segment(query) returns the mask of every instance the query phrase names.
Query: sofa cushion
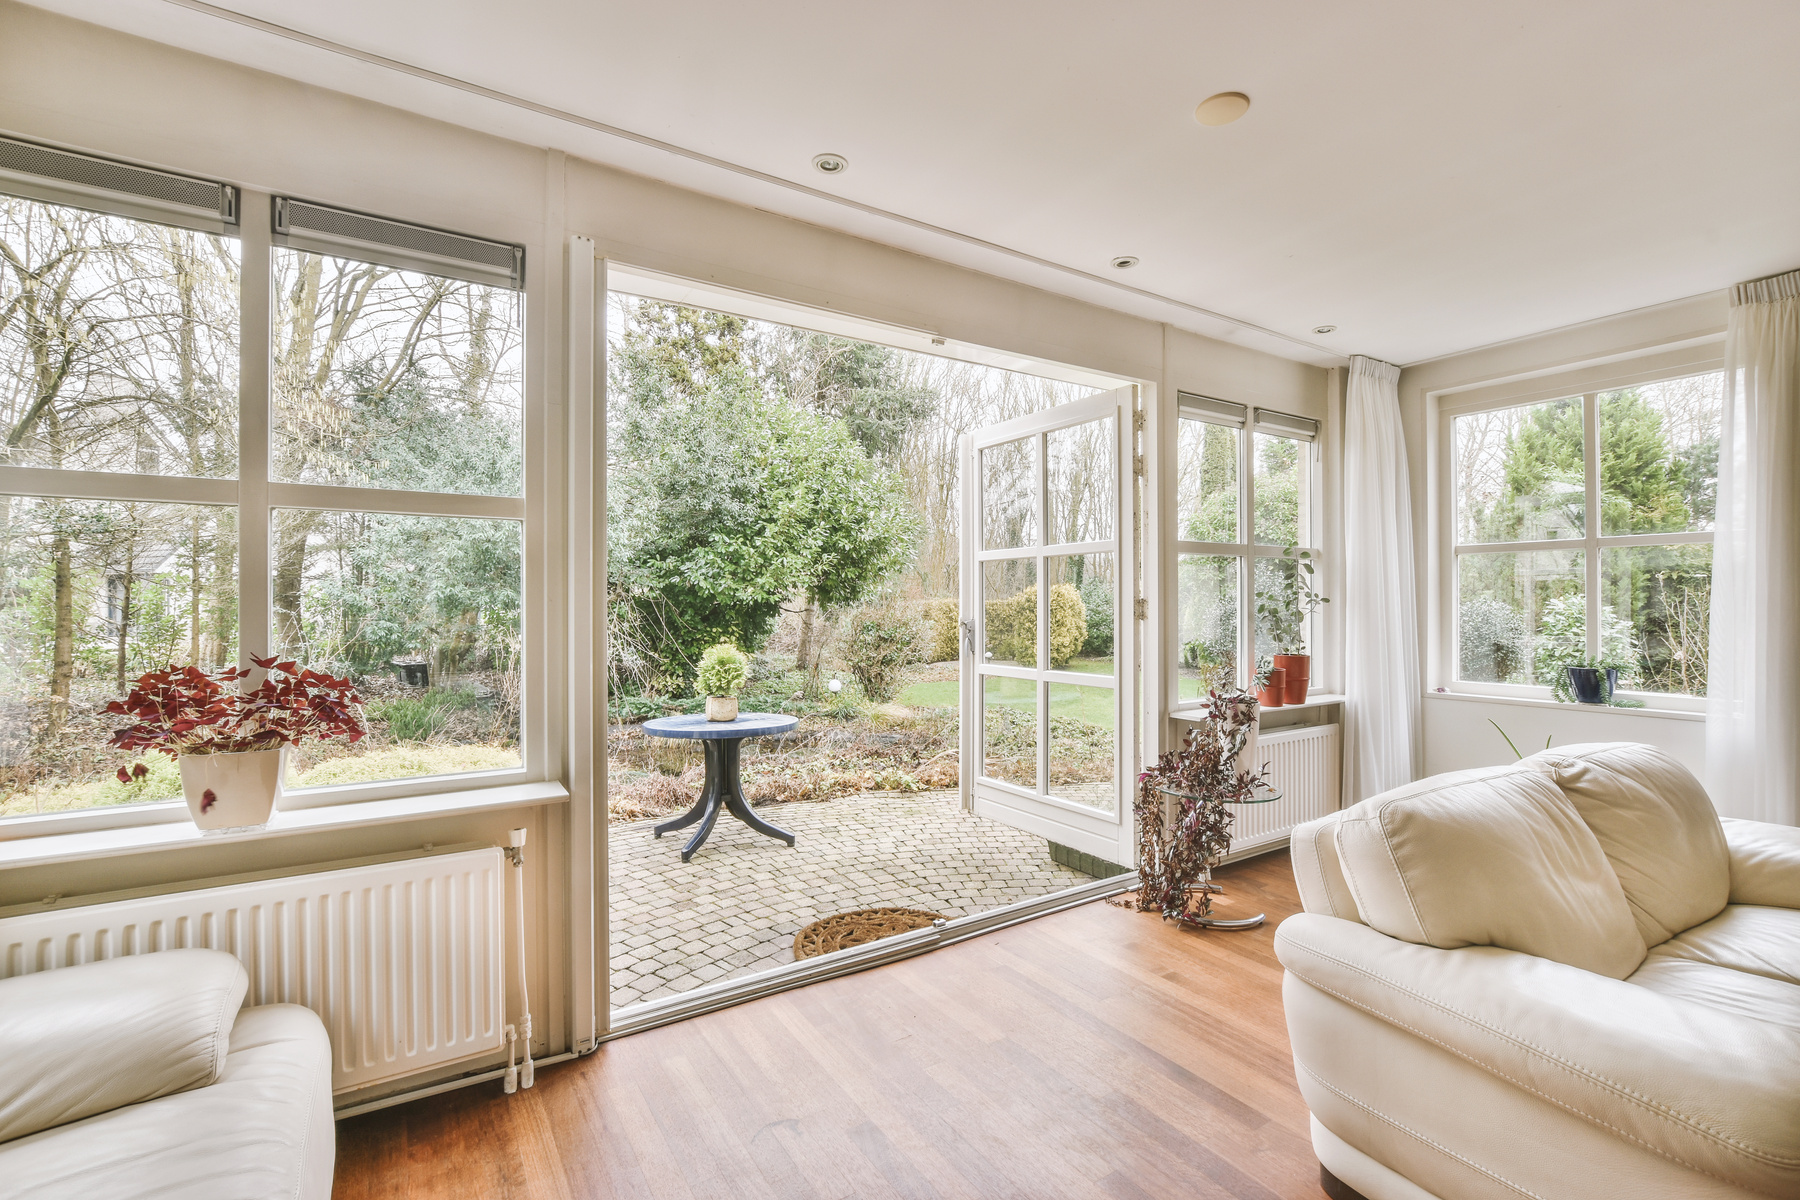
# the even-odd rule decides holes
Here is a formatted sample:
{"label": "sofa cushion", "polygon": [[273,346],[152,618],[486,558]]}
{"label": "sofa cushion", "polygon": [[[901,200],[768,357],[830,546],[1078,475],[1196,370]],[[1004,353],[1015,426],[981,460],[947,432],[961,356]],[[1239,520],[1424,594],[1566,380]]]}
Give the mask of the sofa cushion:
{"label": "sofa cushion", "polygon": [[1689,930],[1656,948],[1654,956],[1697,962],[1800,986],[1800,910],[1733,904],[1711,920]]}
{"label": "sofa cushion", "polygon": [[1653,946],[1720,913],[1730,894],[1730,866],[1726,842],[1717,813],[1703,786],[1686,767],[1660,749],[1636,743],[1576,744],[1534,754],[1530,760],[1547,769],[1597,838],[1619,880],[1645,945]]}
{"label": "sofa cushion", "polygon": [[1800,985],[1698,961],[1674,957],[1653,951],[1642,965],[1625,981],[1666,996],[1714,1008],[1737,1016],[1776,1024],[1800,1036]]}
{"label": "sofa cushion", "polygon": [[1622,980],[1639,966],[1646,950],[1618,880],[1595,836],[1548,774],[1529,763],[1414,784],[1371,799],[1340,814],[1335,843],[1362,921],[1392,938],[1447,949],[1476,945],[1499,946]]}
{"label": "sofa cushion", "polygon": [[0,1130],[0,1143],[135,1103],[213,1083],[225,1062],[230,1031],[247,989],[247,973],[235,957],[212,949],[181,949],[120,958],[0,979]]}
{"label": "sofa cushion", "polygon": [[1335,826],[1339,817],[1334,813],[1297,825],[1290,835],[1290,856],[1298,894],[1304,911],[1353,920],[1361,920],[1338,857],[1335,840]]}
{"label": "sofa cushion", "polygon": [[304,1007],[283,1004],[243,1009],[230,1032],[230,1052],[216,1084],[107,1112],[0,1146],[0,1177],[7,1200],[89,1200],[128,1196],[138,1200],[329,1200],[335,1155],[329,1042],[319,1017]]}

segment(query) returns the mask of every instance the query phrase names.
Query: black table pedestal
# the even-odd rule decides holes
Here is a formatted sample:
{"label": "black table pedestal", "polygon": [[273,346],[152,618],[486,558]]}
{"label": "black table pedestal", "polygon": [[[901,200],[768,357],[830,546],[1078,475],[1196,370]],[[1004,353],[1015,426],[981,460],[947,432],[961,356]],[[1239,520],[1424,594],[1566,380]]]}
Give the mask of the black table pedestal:
{"label": "black table pedestal", "polygon": [[700,827],[681,851],[682,862],[687,862],[709,836],[722,807],[756,832],[785,841],[792,848],[796,835],[759,819],[743,795],[739,773],[741,738],[719,738],[704,741],[705,781],[702,794],[694,806],[686,814],[653,827],[656,838],[699,822]]}

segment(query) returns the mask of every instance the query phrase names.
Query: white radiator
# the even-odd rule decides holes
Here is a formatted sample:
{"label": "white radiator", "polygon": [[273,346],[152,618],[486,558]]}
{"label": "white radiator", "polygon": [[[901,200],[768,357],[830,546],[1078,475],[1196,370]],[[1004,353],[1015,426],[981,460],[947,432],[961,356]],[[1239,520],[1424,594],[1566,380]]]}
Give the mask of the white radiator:
{"label": "white radiator", "polygon": [[1337,810],[1340,802],[1340,725],[1332,724],[1259,733],[1254,746],[1258,765],[1268,764],[1271,785],[1282,793],[1282,798],[1269,803],[1233,806],[1232,855],[1285,841],[1296,825]]}
{"label": "white radiator", "polygon": [[504,1033],[503,856],[499,847],[485,848],[245,882],[0,918],[0,978],[126,955],[191,946],[232,952],[245,966],[250,977],[246,1006],[290,1001],[313,1009],[325,1022],[334,1052],[334,1091],[340,1093],[497,1050]]}

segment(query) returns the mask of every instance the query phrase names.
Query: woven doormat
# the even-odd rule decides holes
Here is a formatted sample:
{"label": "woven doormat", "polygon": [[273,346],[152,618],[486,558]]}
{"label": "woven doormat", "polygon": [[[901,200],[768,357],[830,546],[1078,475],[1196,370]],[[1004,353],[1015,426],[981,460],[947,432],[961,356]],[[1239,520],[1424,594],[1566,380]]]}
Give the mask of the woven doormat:
{"label": "woven doormat", "polygon": [[846,912],[826,917],[804,926],[796,935],[794,941],[794,958],[800,960],[926,927],[943,918],[941,914],[904,908],[883,907]]}

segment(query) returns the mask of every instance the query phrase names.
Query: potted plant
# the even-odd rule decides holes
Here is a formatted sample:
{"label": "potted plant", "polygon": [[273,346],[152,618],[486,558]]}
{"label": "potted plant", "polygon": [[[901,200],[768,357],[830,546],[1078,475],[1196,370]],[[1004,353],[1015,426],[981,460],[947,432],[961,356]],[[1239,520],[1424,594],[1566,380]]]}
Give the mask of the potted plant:
{"label": "potted plant", "polygon": [[1263,707],[1282,707],[1285,687],[1285,670],[1275,667],[1269,655],[1258,657],[1252,681],[1252,690]]}
{"label": "potted plant", "polygon": [[696,681],[699,690],[706,698],[706,716],[709,721],[726,722],[736,720],[738,713],[738,694],[746,684],[748,659],[733,643],[722,641],[702,653]]}
{"label": "potted plant", "polygon": [[1275,643],[1274,666],[1284,672],[1282,699],[1287,705],[1305,703],[1310,682],[1310,656],[1306,649],[1305,636],[1306,623],[1320,606],[1330,601],[1316,589],[1310,552],[1289,544],[1282,552],[1283,559],[1293,563],[1294,569],[1276,580],[1275,585],[1257,592],[1257,613],[1259,623]]}
{"label": "potted plant", "polygon": [[[139,677],[123,700],[111,702],[104,711],[133,721],[112,733],[111,745],[130,751],[155,750],[179,761],[185,797],[194,823],[204,831],[266,824],[280,788],[286,748],[309,738],[360,740],[367,732],[361,712],[361,698],[347,680],[297,666],[296,662],[251,657],[254,664],[268,675],[248,691],[235,686],[252,674],[235,666],[210,674],[193,666],[165,668]],[[145,777],[149,769],[141,762],[117,772],[122,783]]]}
{"label": "potted plant", "polygon": [[1611,657],[1584,657],[1564,665],[1561,677],[1552,679],[1552,694],[1558,701],[1597,705],[1612,705],[1614,701],[1621,664]]}

